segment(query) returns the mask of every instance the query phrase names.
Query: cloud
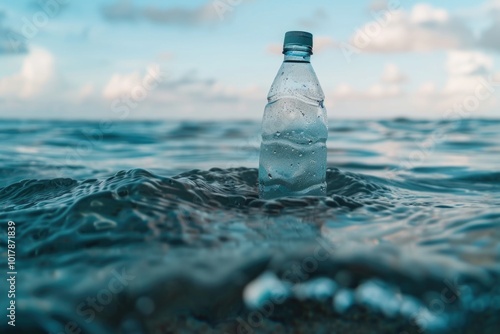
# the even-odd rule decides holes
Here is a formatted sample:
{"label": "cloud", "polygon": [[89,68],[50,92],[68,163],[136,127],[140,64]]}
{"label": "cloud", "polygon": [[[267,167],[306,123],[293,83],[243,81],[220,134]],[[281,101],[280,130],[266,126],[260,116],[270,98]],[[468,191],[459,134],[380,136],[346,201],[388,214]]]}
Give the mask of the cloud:
{"label": "cloud", "polygon": [[422,84],[421,84],[419,88],[417,89],[416,94],[419,95],[427,96],[431,95],[436,94],[437,90],[436,84],[432,82],[426,82]]}
{"label": "cloud", "polygon": [[364,91],[356,90],[346,83],[341,84],[334,90],[333,94],[334,100],[357,100],[355,99],[363,100],[382,99],[398,97],[403,95],[403,85],[407,80],[407,76],[401,72],[401,71],[394,63],[386,65],[379,81],[374,84]]}
{"label": "cloud", "polygon": [[449,75],[443,91],[446,94],[468,94],[474,91],[481,79],[484,79],[492,73],[493,67],[493,59],[490,57],[480,52],[464,51],[450,51],[447,56],[446,68]]}
{"label": "cloud", "polygon": [[333,99],[337,101],[342,100],[374,100],[398,97],[402,95],[403,93],[400,85],[389,85],[381,83],[376,83],[370,86],[366,91],[356,90],[348,84],[344,83],[336,87],[333,93]]}
{"label": "cloud", "polygon": [[[158,68],[150,67],[144,73],[134,72],[123,74],[113,74],[103,89],[101,96],[115,107],[127,104],[121,101],[131,101],[129,105],[138,105],[132,109],[138,108],[135,112],[143,117],[151,116],[173,118],[183,118],[195,116],[203,119],[228,117],[237,118],[255,118],[256,114],[251,114],[257,110],[262,111],[265,104],[265,92],[256,86],[237,87],[233,85],[227,85],[210,78],[200,78],[194,70],[175,76],[169,72],[165,73]],[[146,96],[140,99],[134,98],[134,91],[139,87],[147,87],[144,83],[150,77],[159,78],[156,85],[152,85],[152,89],[146,89]]]}
{"label": "cloud", "polygon": [[483,32],[479,40],[479,45],[487,49],[491,49],[495,51],[500,51],[500,43],[499,39],[500,33],[500,20],[496,20],[490,27]]}
{"label": "cloud", "polygon": [[40,95],[51,87],[54,81],[55,74],[54,65],[54,58],[50,52],[44,49],[34,47],[24,60],[20,72],[0,79],[0,96],[3,96],[11,98],[32,98]]}
{"label": "cloud", "polygon": [[500,51],[500,39],[497,37],[500,36],[500,0],[494,0],[486,3],[485,8],[486,14],[492,21],[491,25],[482,32],[479,38],[478,44],[481,47],[495,51]]}
{"label": "cloud", "polygon": [[435,8],[429,5],[425,4],[418,4],[413,7],[410,17],[411,21],[416,24],[431,24],[429,25],[438,24],[446,24],[450,22],[450,16],[445,9]]}
{"label": "cloud", "polygon": [[351,39],[349,44],[362,52],[388,53],[393,52],[420,52],[441,49],[450,49],[470,47],[475,43],[472,33],[462,20],[451,16],[445,9],[436,8],[426,4],[416,4],[409,13],[400,9],[383,9],[376,13],[372,13],[376,19],[359,28]]}
{"label": "cloud", "polygon": [[141,85],[141,82],[144,77],[138,72],[135,72],[127,74],[113,74],[109,81],[105,86],[102,93],[103,98],[108,99],[112,99],[120,97],[122,94],[126,94],[130,93],[132,89],[136,86]]}
{"label": "cloud", "polygon": [[493,75],[493,59],[483,53],[475,51],[449,51],[444,67],[448,75],[444,86],[439,90],[434,82],[427,82],[423,84],[414,92],[405,92],[403,89],[409,78],[394,64],[390,64],[386,65],[379,81],[365,90],[356,90],[346,83],[341,84],[334,90],[333,95],[336,100],[340,99],[351,100],[355,99],[368,100],[399,97],[405,94],[413,96],[432,96],[436,98],[446,99],[450,96],[455,96],[462,97],[465,95],[473,93],[479,84]]}
{"label": "cloud", "polygon": [[327,107],[333,106],[337,109],[341,109],[346,115],[361,111],[363,116],[371,112],[376,113],[377,117],[405,115],[432,117],[459,117],[472,117],[480,115],[487,115],[497,107],[496,102],[499,95],[498,88],[500,84],[500,73],[494,74],[494,65],[492,57],[477,51],[459,51],[455,50],[448,52],[446,60],[443,67],[447,74],[446,82],[440,88],[435,82],[427,81],[421,84],[414,90],[409,90],[405,84],[408,80],[407,76],[393,64],[386,65],[379,82],[375,83],[367,89],[355,89],[348,83],[343,83],[337,86],[327,97]]}
{"label": "cloud", "polygon": [[[472,49],[478,48],[496,51],[500,51],[500,0],[491,0],[476,9],[472,9],[461,14],[453,15],[444,9],[421,3],[413,6],[409,12],[397,7],[392,6],[386,0],[375,0],[370,5],[370,11],[374,19],[361,27],[351,36],[348,44],[343,43],[339,44],[345,52],[386,53],[409,52],[423,52],[437,50]],[[490,26],[475,35],[469,27],[466,20],[471,18],[484,20],[488,18],[491,22]]]}
{"label": "cloud", "polygon": [[490,73],[492,69],[493,65],[493,59],[485,54],[480,52],[462,51],[452,51],[448,53],[448,57],[446,67],[449,73],[455,75],[485,75]]}
{"label": "cloud", "polygon": [[216,22],[221,20],[225,11],[234,9],[230,3],[224,8],[220,8],[216,6],[217,2],[210,1],[203,5],[192,8],[177,7],[165,8],[161,8],[153,6],[141,7],[135,6],[130,0],[120,0],[115,3],[102,8],[102,13],[104,17],[110,21],[127,21],[146,20],[155,23],[169,25],[191,26],[200,24]]}
{"label": "cloud", "polygon": [[407,76],[401,72],[399,68],[396,65],[392,64],[387,64],[382,75],[381,81],[384,83],[389,84],[399,84],[404,82],[407,80]]}
{"label": "cloud", "polygon": [[500,51],[500,40],[498,37],[500,33],[500,0],[489,0],[480,5],[475,8],[468,8],[468,9],[459,11],[458,14],[461,18],[485,22],[489,22],[489,26],[488,26],[477,34],[474,47],[497,52]]}

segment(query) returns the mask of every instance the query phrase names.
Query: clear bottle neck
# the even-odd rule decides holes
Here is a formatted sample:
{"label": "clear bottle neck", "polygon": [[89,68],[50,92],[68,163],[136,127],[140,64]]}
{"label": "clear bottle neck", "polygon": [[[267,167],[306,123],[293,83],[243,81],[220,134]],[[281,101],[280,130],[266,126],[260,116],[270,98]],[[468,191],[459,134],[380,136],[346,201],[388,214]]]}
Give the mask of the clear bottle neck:
{"label": "clear bottle neck", "polygon": [[309,47],[301,45],[286,45],[283,52],[284,56],[284,62],[299,62],[310,63],[310,58],[312,54],[312,49]]}

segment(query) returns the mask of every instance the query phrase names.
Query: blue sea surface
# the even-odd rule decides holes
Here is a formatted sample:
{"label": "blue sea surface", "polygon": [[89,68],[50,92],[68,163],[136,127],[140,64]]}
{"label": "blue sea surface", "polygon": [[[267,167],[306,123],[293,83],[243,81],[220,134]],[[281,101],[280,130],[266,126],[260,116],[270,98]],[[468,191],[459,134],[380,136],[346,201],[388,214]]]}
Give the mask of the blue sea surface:
{"label": "blue sea surface", "polygon": [[[257,171],[260,141],[260,123],[251,121],[202,122],[186,121],[52,121],[0,120],[0,218],[1,272],[7,272],[7,221],[16,223],[16,327],[9,326],[4,314],[0,326],[0,333],[253,333],[285,333],[311,320],[311,332],[332,332],[329,326],[352,325],[350,332],[363,322],[379,333],[497,333],[500,326],[500,120],[474,119],[436,120],[399,119],[385,120],[333,120],[329,122],[327,196],[262,200],[258,199]],[[1,290],[0,309],[7,308],[7,291]]]}

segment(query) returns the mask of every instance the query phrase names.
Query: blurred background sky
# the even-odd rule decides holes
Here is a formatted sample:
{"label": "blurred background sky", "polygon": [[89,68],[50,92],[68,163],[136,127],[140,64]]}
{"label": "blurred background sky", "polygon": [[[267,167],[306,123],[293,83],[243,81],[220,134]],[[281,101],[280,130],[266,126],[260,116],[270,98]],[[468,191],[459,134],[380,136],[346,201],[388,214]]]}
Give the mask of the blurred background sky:
{"label": "blurred background sky", "polygon": [[351,1],[177,0],[120,1],[116,0],[49,0],[21,1],[0,2],[0,118],[97,119],[221,119],[228,118],[261,119],[267,93],[282,61],[281,48],[284,33],[289,30],[307,30],[315,35],[315,52],[312,62],[325,92],[329,118],[371,118],[392,117],[445,118],[468,103],[468,111],[458,112],[464,117],[500,117],[500,0],[416,1]]}

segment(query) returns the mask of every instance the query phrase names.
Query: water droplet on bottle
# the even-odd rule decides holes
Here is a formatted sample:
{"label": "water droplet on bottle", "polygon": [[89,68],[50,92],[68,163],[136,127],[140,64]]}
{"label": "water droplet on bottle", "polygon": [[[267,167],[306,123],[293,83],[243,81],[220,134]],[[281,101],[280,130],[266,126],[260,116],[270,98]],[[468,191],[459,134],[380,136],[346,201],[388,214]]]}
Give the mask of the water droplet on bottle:
{"label": "water droplet on bottle", "polygon": [[268,176],[271,180],[272,179],[272,175],[269,173],[268,172]]}
{"label": "water droplet on bottle", "polygon": [[302,157],[304,155],[300,154],[299,153],[299,157]]}
{"label": "water droplet on bottle", "polygon": [[275,150],[272,152],[275,154],[278,152]]}
{"label": "water droplet on bottle", "polygon": [[312,140],[311,139],[308,141],[309,145],[313,144],[312,143]]}
{"label": "water droplet on bottle", "polygon": [[277,138],[278,137],[282,134],[278,131],[276,133]]}

